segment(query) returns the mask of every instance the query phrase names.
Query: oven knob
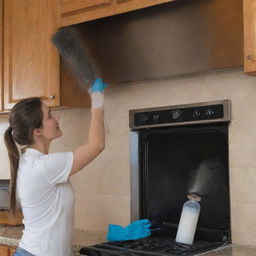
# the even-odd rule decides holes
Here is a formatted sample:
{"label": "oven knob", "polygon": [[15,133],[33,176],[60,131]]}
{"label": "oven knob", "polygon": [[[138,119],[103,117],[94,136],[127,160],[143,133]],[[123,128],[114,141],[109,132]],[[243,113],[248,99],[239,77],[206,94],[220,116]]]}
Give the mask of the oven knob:
{"label": "oven knob", "polygon": [[193,113],[193,117],[195,118],[199,118],[201,115],[200,111],[199,110],[195,110]]}
{"label": "oven knob", "polygon": [[159,119],[159,114],[155,113],[152,115],[152,119],[155,121],[158,121]]}
{"label": "oven knob", "polygon": [[209,117],[212,117],[215,113],[215,111],[214,110],[209,108],[210,109],[207,109],[205,114]]}
{"label": "oven knob", "polygon": [[141,114],[139,119],[140,119],[141,122],[146,122],[148,120],[148,116],[144,114]]}
{"label": "oven knob", "polygon": [[171,112],[171,115],[172,119],[176,119],[175,120],[180,118],[181,116],[181,111],[179,110],[175,110]]}

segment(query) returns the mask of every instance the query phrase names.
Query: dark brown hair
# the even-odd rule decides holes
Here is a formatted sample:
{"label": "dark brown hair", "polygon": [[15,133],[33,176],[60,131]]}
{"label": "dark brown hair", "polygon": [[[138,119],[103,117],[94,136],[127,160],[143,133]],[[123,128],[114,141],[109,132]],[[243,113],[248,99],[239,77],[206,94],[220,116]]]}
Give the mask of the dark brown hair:
{"label": "dark brown hair", "polygon": [[10,193],[11,191],[10,203],[10,207],[11,213],[15,214],[16,208],[16,182],[19,163],[19,152],[16,143],[22,146],[27,146],[31,145],[34,141],[33,137],[33,133],[34,129],[42,127],[43,114],[41,108],[42,104],[41,99],[37,97],[33,97],[22,100],[14,105],[10,113],[9,120],[10,125],[7,129],[4,134],[4,138],[5,144],[7,148],[10,163],[11,181],[11,186]]}

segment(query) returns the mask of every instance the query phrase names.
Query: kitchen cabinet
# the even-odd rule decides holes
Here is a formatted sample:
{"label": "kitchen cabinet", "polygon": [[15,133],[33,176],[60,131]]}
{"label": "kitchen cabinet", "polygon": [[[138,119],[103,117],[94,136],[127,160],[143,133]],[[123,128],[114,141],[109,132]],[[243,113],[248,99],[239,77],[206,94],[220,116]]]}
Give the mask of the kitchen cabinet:
{"label": "kitchen cabinet", "polygon": [[61,13],[66,13],[74,11],[76,11],[93,7],[103,6],[110,3],[110,0],[62,0],[61,3]]}
{"label": "kitchen cabinet", "polygon": [[3,256],[9,256],[9,247],[5,245],[0,245],[0,255]]}
{"label": "kitchen cabinet", "polygon": [[60,0],[61,22],[61,26],[67,26],[76,24],[109,16],[128,12],[134,10],[152,6],[164,3],[175,1],[176,0]]}
{"label": "kitchen cabinet", "polygon": [[13,226],[20,225],[22,224],[23,216],[21,210],[17,211],[17,212],[14,217],[10,212],[11,211],[5,210],[1,210],[0,213],[0,224],[3,225]]}
{"label": "kitchen cabinet", "polygon": [[4,62],[3,80],[0,93],[4,94],[1,103],[4,111],[11,109],[15,103],[24,98],[36,96],[41,97],[45,103],[52,107],[66,106],[77,107],[88,106],[88,95],[78,90],[72,91],[66,96],[61,90],[65,90],[65,86],[71,86],[66,81],[62,86],[60,83],[60,58],[58,53],[50,39],[59,27],[59,1],[43,0],[1,0],[3,8],[4,24],[0,27],[3,31],[3,49],[4,55],[1,59],[0,65]]}
{"label": "kitchen cabinet", "polygon": [[0,245],[0,255],[3,256],[13,256],[16,248],[13,246],[4,245]]}
{"label": "kitchen cabinet", "polygon": [[51,106],[60,106],[59,77],[59,58],[57,52],[51,44],[50,37],[56,30],[58,26],[57,6],[56,1],[25,0],[21,1],[17,0],[4,0],[4,109],[10,109],[18,101],[24,98],[36,96],[40,96]]}
{"label": "kitchen cabinet", "polygon": [[10,247],[10,256],[13,256],[15,252],[16,248],[14,247]]}
{"label": "kitchen cabinet", "polygon": [[0,0],[0,111],[4,110],[3,109],[3,96],[2,92],[3,82],[3,0]]}
{"label": "kitchen cabinet", "polygon": [[244,72],[252,74],[256,74],[256,0],[243,0],[244,16]]}

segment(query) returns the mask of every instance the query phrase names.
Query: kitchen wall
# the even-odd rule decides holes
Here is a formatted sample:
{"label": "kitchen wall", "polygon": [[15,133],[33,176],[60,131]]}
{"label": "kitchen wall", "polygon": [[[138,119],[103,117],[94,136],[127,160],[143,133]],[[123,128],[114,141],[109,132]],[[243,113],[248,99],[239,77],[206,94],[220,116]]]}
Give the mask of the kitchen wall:
{"label": "kitchen wall", "polygon": [[[179,77],[163,80],[156,80],[119,85],[106,89],[105,116],[107,127],[106,149],[99,157],[82,171],[71,178],[76,196],[76,204],[75,225],[76,229],[106,231],[109,223],[124,225],[129,224],[130,198],[130,188],[129,143],[128,110],[131,109],[200,102],[225,99],[232,99],[232,120],[230,127],[229,145],[230,149],[230,174],[232,231],[233,243],[256,246],[256,226],[255,222],[256,202],[256,164],[255,160],[256,152],[256,116],[255,112],[256,106],[256,77],[250,76],[243,73],[241,68],[229,70]],[[51,151],[62,151],[71,150],[78,145],[87,135],[90,110],[87,109],[56,110],[61,117],[61,124],[63,131],[63,137],[55,141],[52,147]],[[6,160],[6,153],[1,140],[0,149],[0,174],[2,178],[8,176]],[[7,119],[0,119],[0,128],[1,138],[7,123]]]}

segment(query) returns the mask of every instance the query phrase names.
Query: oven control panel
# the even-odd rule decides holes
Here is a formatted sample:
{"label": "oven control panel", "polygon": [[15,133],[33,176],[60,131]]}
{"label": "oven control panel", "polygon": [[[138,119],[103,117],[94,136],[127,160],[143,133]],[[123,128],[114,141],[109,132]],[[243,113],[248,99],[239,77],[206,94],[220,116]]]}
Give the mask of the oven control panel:
{"label": "oven control panel", "polygon": [[164,126],[182,125],[198,123],[204,123],[220,121],[230,121],[230,100],[225,100],[223,101],[193,104],[189,105],[171,106],[167,107],[155,108],[136,110],[130,110],[130,128],[145,128]]}

